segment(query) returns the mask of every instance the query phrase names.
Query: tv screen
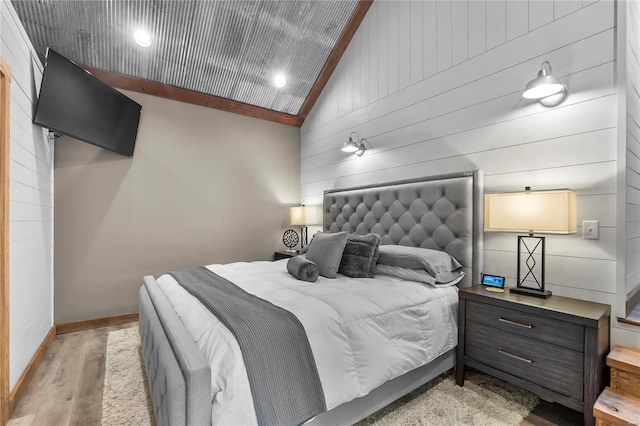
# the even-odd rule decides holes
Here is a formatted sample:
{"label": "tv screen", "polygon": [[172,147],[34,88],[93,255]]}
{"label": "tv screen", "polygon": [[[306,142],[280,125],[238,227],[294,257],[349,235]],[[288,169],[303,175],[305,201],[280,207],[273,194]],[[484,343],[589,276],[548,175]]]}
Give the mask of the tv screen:
{"label": "tv screen", "polygon": [[137,134],[141,110],[140,105],[49,48],[47,48],[43,77],[33,122],[49,129],[81,140],[128,157],[132,157]]}

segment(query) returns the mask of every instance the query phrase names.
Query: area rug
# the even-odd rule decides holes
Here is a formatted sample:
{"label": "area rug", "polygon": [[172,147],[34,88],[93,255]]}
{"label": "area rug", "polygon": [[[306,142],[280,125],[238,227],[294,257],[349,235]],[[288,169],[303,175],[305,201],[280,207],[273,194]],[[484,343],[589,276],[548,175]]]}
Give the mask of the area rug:
{"label": "area rug", "polygon": [[126,425],[147,426],[155,426],[155,420],[145,369],[142,363],[141,347],[138,328],[134,327],[110,332],[108,336],[107,344],[102,409],[102,426],[122,426]]}
{"label": "area rug", "polygon": [[426,425],[461,425],[514,426],[519,425],[539,402],[539,398],[534,394],[493,377],[478,373],[466,372],[464,387],[455,384],[453,372],[449,372],[436,378],[359,422],[357,426]]}
{"label": "area rug", "polygon": [[[517,426],[540,401],[536,395],[492,377],[479,373],[467,372],[464,387],[456,386],[452,372],[442,375],[359,422],[358,426],[433,425],[458,425]],[[120,425],[155,425],[155,421],[141,354],[139,336],[137,328],[129,328],[108,333],[107,353],[102,412],[102,422],[103,426]]]}

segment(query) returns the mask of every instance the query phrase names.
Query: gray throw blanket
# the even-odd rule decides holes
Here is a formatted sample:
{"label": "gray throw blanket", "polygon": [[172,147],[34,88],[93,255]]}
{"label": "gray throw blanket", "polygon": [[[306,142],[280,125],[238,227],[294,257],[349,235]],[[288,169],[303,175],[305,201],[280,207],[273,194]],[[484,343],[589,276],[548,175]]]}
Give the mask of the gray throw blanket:
{"label": "gray throw blanket", "polygon": [[319,269],[315,263],[301,256],[296,256],[289,259],[287,263],[287,269],[289,273],[299,280],[310,282],[315,282],[319,275]]}
{"label": "gray throw blanket", "polygon": [[235,336],[241,349],[248,376],[258,423],[262,425],[292,425],[299,424],[326,410],[326,404],[315,362],[304,328],[295,315],[243,290],[231,282],[203,267],[197,267],[168,272],[184,288],[195,297],[213,313]]}

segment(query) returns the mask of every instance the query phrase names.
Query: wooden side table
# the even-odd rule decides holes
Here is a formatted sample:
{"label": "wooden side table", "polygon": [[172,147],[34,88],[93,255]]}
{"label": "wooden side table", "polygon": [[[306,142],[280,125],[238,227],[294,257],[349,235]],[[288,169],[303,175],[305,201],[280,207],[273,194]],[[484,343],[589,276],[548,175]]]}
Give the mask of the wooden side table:
{"label": "wooden side table", "polygon": [[297,256],[298,252],[281,251],[277,251],[275,252],[274,253],[274,261],[285,259]]}
{"label": "wooden side table", "polygon": [[594,425],[593,405],[608,380],[606,357],[609,351],[609,338],[610,306],[553,295],[545,299],[509,293],[508,289],[503,293],[487,292],[481,284],[459,291],[460,300],[458,314],[459,338],[457,350],[456,381],[461,387],[464,382],[464,368],[468,366],[506,381],[540,395],[545,400],[556,402],[583,413],[585,425]]}

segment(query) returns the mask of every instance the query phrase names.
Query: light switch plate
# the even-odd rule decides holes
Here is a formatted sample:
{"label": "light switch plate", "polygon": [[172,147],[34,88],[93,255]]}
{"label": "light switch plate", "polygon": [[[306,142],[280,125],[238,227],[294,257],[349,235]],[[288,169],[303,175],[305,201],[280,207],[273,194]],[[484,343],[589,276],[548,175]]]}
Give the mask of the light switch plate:
{"label": "light switch plate", "polygon": [[590,239],[595,240],[599,239],[599,221],[595,220],[584,220],[582,223],[583,239]]}

